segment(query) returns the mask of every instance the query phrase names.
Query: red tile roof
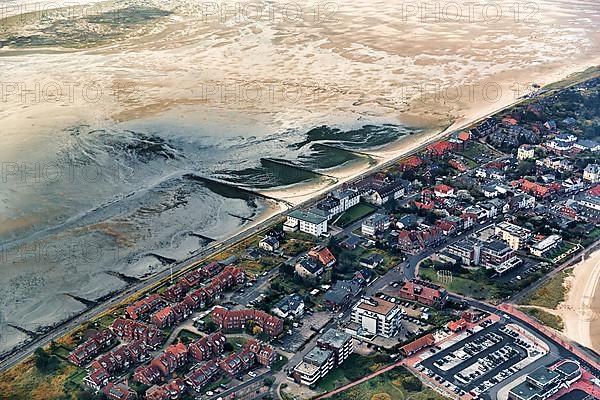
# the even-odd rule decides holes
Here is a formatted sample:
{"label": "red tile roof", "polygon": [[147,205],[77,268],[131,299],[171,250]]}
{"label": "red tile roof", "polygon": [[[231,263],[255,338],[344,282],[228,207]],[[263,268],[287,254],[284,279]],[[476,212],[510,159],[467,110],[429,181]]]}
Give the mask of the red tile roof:
{"label": "red tile roof", "polygon": [[407,344],[400,349],[406,356],[426,347],[433,345],[435,342],[434,336],[430,333],[414,341]]}

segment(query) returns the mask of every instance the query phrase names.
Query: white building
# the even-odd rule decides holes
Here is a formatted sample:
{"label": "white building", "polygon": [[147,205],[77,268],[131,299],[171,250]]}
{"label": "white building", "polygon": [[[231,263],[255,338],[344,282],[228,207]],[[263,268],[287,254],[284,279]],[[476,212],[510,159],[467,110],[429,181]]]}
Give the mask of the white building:
{"label": "white building", "polygon": [[333,351],[320,348],[316,346],[306,354],[301,362],[294,367],[293,374],[296,381],[308,386],[314,385],[317,381],[328,374],[335,367],[335,359]]}
{"label": "white building", "polygon": [[526,144],[522,145],[518,148],[517,157],[518,160],[526,160],[535,158],[535,154],[534,147]]}
{"label": "white building", "polygon": [[270,236],[268,236],[264,238],[259,242],[259,248],[260,248],[267,251],[272,252],[276,250],[280,247],[280,244],[277,238]]}
{"label": "white building", "polygon": [[375,237],[377,233],[385,230],[389,228],[391,222],[390,221],[389,216],[380,213],[376,213],[364,220],[361,226],[361,233],[366,236]]}
{"label": "white building", "polygon": [[283,227],[284,231],[294,231],[299,230],[302,232],[308,233],[315,236],[319,236],[327,232],[328,228],[328,221],[327,217],[309,211],[295,210],[288,214],[287,219]]}
{"label": "white building", "polygon": [[378,298],[362,298],[354,307],[352,311],[352,321],[360,326],[364,332],[373,335],[379,335],[385,337],[394,337],[399,331],[401,326],[400,321],[400,308],[394,303]]}
{"label": "white building", "polygon": [[600,182],[600,164],[588,164],[584,170],[583,175],[583,179],[590,182],[595,183]]}
{"label": "white building", "polygon": [[502,222],[495,226],[495,234],[501,238],[505,242],[514,250],[518,250],[523,248],[526,244],[528,240],[533,236],[530,230],[507,222]]}
{"label": "white building", "polygon": [[550,235],[541,241],[531,246],[530,251],[532,254],[538,257],[543,257],[544,254],[558,247],[562,242],[562,237],[559,235]]}

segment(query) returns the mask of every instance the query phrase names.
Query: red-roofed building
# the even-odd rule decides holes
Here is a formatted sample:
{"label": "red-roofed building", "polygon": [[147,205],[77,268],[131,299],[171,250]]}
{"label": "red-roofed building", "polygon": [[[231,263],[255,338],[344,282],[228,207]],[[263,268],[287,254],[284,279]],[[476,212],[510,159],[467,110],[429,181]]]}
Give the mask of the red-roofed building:
{"label": "red-roofed building", "polygon": [[439,184],[434,187],[434,193],[437,197],[441,197],[443,198],[451,196],[455,195],[454,194],[454,188],[444,184]]}
{"label": "red-roofed building", "polygon": [[163,329],[171,326],[174,324],[175,320],[174,314],[170,305],[154,313],[150,319],[150,322],[159,328]]}
{"label": "red-roofed building", "polygon": [[172,379],[168,384],[161,386],[155,386],[148,389],[145,394],[145,398],[148,400],[175,400],[181,398],[184,393],[186,389],[186,385],[182,379]]}
{"label": "red-roofed building", "polygon": [[546,197],[551,194],[551,189],[542,185],[523,179],[524,180],[519,180],[517,184],[519,185],[522,190],[531,194],[538,198],[542,198]]}
{"label": "red-roofed building", "polygon": [[120,384],[108,383],[102,390],[105,396],[110,400],[132,400],[137,398],[137,394],[124,384]]}
{"label": "red-roofed building", "polygon": [[588,191],[589,194],[593,196],[600,196],[600,184],[598,185],[597,185]]}
{"label": "red-roofed building", "polygon": [[221,328],[226,329],[240,329],[244,328],[247,322],[252,321],[263,330],[263,332],[273,337],[280,335],[283,331],[283,321],[280,319],[260,310],[228,310],[222,307],[216,307],[212,312],[211,317],[214,323]]}
{"label": "red-roofed building", "polygon": [[419,351],[427,347],[432,346],[435,342],[434,336],[430,332],[424,336],[413,341],[400,348],[401,353],[405,356],[408,356],[414,354]]}
{"label": "red-roofed building", "polygon": [[202,267],[201,271],[205,278],[209,278],[214,276],[220,272],[223,268],[223,267],[220,263],[214,262],[212,262]]}
{"label": "red-roofed building", "polygon": [[461,319],[454,321],[452,321],[448,322],[447,326],[450,330],[454,332],[458,332],[464,330],[467,326],[467,321],[465,321],[462,317]]}
{"label": "red-roofed building", "polygon": [[203,387],[207,385],[213,377],[217,375],[219,371],[218,365],[214,361],[210,360],[200,364],[185,376],[185,382],[189,388],[193,390],[198,393],[202,392]]}
{"label": "red-roofed building", "polygon": [[114,342],[116,338],[112,331],[108,329],[106,329],[96,333],[79,346],[69,355],[68,360],[72,363],[78,366],[81,366],[94,357],[104,348],[108,346]]}
{"label": "red-roofed building", "polygon": [[401,171],[406,171],[418,168],[420,166],[423,164],[423,160],[417,156],[413,156],[401,161],[398,163],[400,172]]}
{"label": "red-roofed building", "polygon": [[141,319],[149,315],[163,305],[164,303],[161,297],[157,294],[154,294],[144,299],[140,300],[126,308],[126,314],[132,319]]}
{"label": "red-roofed building", "polygon": [[254,339],[251,339],[243,346],[254,353],[256,357],[256,361],[260,364],[266,366],[270,366],[276,361],[277,355],[274,348],[264,343]]}
{"label": "red-roofed building", "polygon": [[444,306],[447,299],[447,293],[445,289],[426,281],[415,279],[405,281],[399,289],[399,296],[404,299],[415,301],[430,306],[441,308]]}
{"label": "red-roofed building", "polygon": [[223,353],[226,340],[225,336],[221,332],[217,332],[197,340],[189,345],[189,356],[198,361],[202,361],[207,360],[215,356]]}
{"label": "red-roofed building", "polygon": [[178,302],[182,300],[190,289],[189,285],[183,281],[182,281],[173,285],[168,288],[162,293],[162,297],[169,301],[174,302]]}
{"label": "red-roofed building", "polygon": [[230,375],[235,375],[239,373],[247,370],[253,366],[256,360],[254,353],[248,349],[244,349],[238,353],[234,353],[224,359],[219,363],[219,367],[225,372]]}
{"label": "red-roofed building", "polygon": [[154,348],[161,344],[163,339],[162,332],[153,326],[149,326],[137,321],[128,320],[121,318],[117,318],[110,327],[117,337],[124,341],[142,340],[144,344]]}
{"label": "red-roofed building", "polygon": [[332,267],[336,262],[336,258],[326,246],[317,246],[309,251],[308,254],[311,257],[317,259],[320,263],[326,267]]}
{"label": "red-roofed building", "polygon": [[95,369],[83,379],[83,383],[97,391],[108,384],[110,377],[111,377],[107,370],[103,368]]}
{"label": "red-roofed building", "polygon": [[463,141],[467,141],[471,139],[471,132],[469,131],[462,131],[457,135],[458,139],[462,140]]}
{"label": "red-roofed building", "polygon": [[446,141],[442,141],[431,144],[425,149],[428,153],[434,156],[440,156],[446,153],[451,151],[453,149],[453,145],[450,142]]}

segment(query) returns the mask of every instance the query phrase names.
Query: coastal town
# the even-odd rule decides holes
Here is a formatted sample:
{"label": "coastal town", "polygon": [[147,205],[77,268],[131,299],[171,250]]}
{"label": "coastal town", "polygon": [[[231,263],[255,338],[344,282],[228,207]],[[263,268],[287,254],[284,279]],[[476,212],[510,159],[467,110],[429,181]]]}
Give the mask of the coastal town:
{"label": "coastal town", "polygon": [[[123,400],[138,399],[373,399],[498,399],[524,400],[591,399],[600,397],[600,358],[595,349],[573,342],[563,334],[564,323],[545,302],[562,283],[561,277],[596,249],[600,236],[600,78],[591,79],[561,90],[541,92],[521,103],[446,137],[355,181],[345,183],[306,206],[289,211],[275,223],[148,288],[40,349],[24,363],[62,385],[66,398]],[[24,369],[18,365],[4,372],[4,379],[19,387]],[[0,398],[19,398],[4,392]]]}

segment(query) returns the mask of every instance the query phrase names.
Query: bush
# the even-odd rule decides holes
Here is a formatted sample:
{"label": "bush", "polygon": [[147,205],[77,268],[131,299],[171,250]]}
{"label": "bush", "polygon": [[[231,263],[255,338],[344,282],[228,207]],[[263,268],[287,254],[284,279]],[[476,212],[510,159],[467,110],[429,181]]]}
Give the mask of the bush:
{"label": "bush", "polygon": [[40,347],[35,350],[34,354],[36,367],[40,372],[48,374],[55,372],[59,367],[59,360],[56,356],[52,355],[44,350],[44,349]]}
{"label": "bush", "polygon": [[402,387],[406,390],[412,392],[418,392],[422,390],[422,383],[416,378],[412,376],[408,376],[402,380]]}

